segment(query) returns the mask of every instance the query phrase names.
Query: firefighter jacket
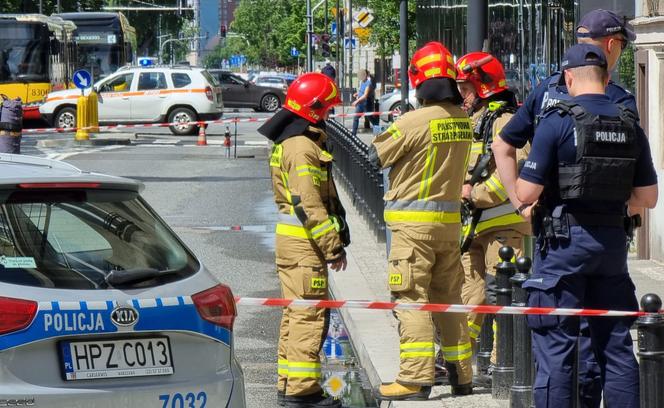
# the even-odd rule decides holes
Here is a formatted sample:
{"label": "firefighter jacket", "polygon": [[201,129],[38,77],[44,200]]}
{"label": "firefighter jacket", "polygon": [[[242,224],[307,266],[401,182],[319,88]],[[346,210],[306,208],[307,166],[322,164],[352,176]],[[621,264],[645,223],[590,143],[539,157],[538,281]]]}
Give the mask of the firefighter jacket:
{"label": "firefighter jacket", "polygon": [[320,135],[317,142],[305,135],[293,136],[273,146],[270,162],[271,175],[275,200],[278,207],[278,223],[276,229],[276,255],[278,264],[293,265],[306,258],[311,258],[313,253],[323,262],[330,262],[338,259],[345,254],[339,233],[341,218],[335,216],[336,207],[339,205],[336,188],[331,177],[332,155],[322,148],[327,137],[323,131],[310,126],[306,132]]}
{"label": "firefighter jacket", "polygon": [[[474,230],[475,236],[498,230],[511,229],[526,235],[530,235],[530,224],[517,214],[500,179],[495,163],[495,159],[491,157],[485,176],[477,183],[473,187],[471,195],[471,201],[474,207],[483,211]],[[471,119],[474,131],[474,137],[465,182],[469,182],[472,174],[481,156],[489,152],[490,146],[485,145],[483,136],[478,134],[483,121],[489,119],[490,107],[484,106],[472,115]],[[494,120],[491,126],[491,135],[496,136],[509,121],[514,114],[508,112],[504,112]],[[524,148],[517,151],[517,161],[526,160],[528,153],[528,149]]]}
{"label": "firefighter jacket", "polygon": [[394,231],[403,231],[414,239],[430,240],[444,238],[450,241],[458,241],[460,230],[460,194],[466,170],[472,137],[471,123],[466,114],[457,106],[449,102],[439,102],[430,104],[402,116],[383,133],[373,140],[370,157],[373,162],[383,168],[391,168],[389,172],[389,189],[384,196],[385,203],[384,218],[390,229]]}

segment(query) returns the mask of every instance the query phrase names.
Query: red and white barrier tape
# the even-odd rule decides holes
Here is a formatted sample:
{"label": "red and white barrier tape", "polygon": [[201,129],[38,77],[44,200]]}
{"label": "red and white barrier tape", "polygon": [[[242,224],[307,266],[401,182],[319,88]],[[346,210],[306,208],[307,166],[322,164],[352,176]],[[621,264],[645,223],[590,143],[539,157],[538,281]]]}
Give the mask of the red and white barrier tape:
{"label": "red and white barrier tape", "polygon": [[435,312],[464,313],[493,314],[522,315],[543,315],[613,317],[637,317],[650,314],[643,311],[623,311],[588,309],[547,308],[543,307],[516,307],[510,306],[476,305],[434,304],[382,302],[347,300],[318,300],[296,299],[266,298],[235,297],[237,305],[279,307],[285,307],[289,306],[334,309],[348,308],[357,309],[422,311]]}
{"label": "red and white barrier tape", "polygon": [[[221,119],[204,121],[163,123],[145,124],[129,124],[107,125],[95,127],[86,127],[80,129],[89,131],[98,128],[100,132],[102,131],[128,129],[155,128],[175,126],[182,126],[195,125],[200,126],[204,125],[219,124],[249,123],[254,122],[263,122],[268,121],[271,117],[259,118],[241,118]],[[72,133],[78,131],[78,128],[73,127],[71,128],[50,128],[24,129],[23,133],[31,134],[48,133]],[[362,117],[367,116],[377,116],[383,114],[389,114],[398,115],[399,112],[372,112],[358,113],[338,114],[330,115],[330,118]]]}

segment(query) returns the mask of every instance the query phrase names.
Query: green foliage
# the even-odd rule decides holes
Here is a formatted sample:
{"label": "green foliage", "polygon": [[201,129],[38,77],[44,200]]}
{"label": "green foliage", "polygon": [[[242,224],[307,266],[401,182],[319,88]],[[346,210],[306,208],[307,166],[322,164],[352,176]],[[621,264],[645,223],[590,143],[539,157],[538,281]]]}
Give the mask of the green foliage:
{"label": "green foliage", "polygon": [[236,37],[226,39],[209,54],[204,58],[204,66],[208,68],[220,68],[221,64],[224,59],[229,60],[232,55],[246,54],[247,50],[247,42],[242,38]]}
{"label": "green foliage", "polygon": [[635,74],[634,48],[631,42],[623,52],[620,59],[619,64],[619,77],[620,81],[626,88],[632,92],[634,92],[635,83],[636,79]]}
{"label": "green foliage", "polygon": [[[0,12],[5,13],[39,13],[39,0],[0,0]],[[81,11],[99,11],[104,4],[104,0],[80,0]],[[61,12],[71,12],[78,11],[78,5],[77,0],[61,0]],[[56,12],[57,0],[42,0],[43,9],[42,10],[44,15],[50,15]]]}
{"label": "green foliage", "polygon": [[[376,46],[378,55],[385,56],[389,56],[393,55],[394,51],[399,49],[400,28],[399,19],[399,1],[371,0],[367,0],[368,7],[373,11],[375,18],[371,26],[372,31],[370,39],[371,43]],[[416,36],[415,14],[416,6],[416,0],[409,1],[408,20],[409,25],[408,29],[409,39],[414,40]],[[412,47],[408,48],[412,51]]]}

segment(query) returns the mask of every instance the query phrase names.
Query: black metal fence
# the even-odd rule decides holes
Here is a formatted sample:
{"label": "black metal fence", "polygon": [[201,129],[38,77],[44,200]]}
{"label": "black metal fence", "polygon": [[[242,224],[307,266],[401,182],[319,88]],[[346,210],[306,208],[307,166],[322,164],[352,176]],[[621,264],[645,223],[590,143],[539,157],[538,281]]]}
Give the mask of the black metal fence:
{"label": "black metal fence", "polygon": [[335,156],[334,164],[335,176],[350,196],[353,204],[372,230],[379,242],[385,242],[386,236],[386,229],[383,214],[384,205],[383,201],[384,187],[382,171],[368,161],[368,146],[337,121],[328,119],[327,124],[328,140],[331,152]]}

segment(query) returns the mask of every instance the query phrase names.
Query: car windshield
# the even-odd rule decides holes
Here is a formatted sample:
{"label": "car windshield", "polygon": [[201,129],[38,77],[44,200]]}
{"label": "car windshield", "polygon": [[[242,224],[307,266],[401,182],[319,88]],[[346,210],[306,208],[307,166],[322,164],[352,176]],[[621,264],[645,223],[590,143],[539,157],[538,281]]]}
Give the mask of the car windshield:
{"label": "car windshield", "polygon": [[102,289],[110,287],[107,276],[111,274],[123,274],[150,275],[150,279],[134,280],[122,287],[143,287],[152,286],[190,276],[198,270],[199,263],[145,202],[134,193],[65,191],[54,195],[25,191],[12,193],[0,206],[0,282],[39,287],[69,289]]}

